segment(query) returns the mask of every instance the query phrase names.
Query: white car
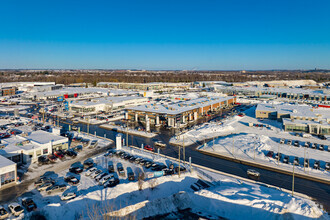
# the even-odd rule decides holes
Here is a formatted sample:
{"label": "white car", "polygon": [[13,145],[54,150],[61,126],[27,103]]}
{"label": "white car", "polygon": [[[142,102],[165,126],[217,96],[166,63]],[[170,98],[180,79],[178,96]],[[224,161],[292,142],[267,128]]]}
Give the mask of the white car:
{"label": "white car", "polygon": [[280,144],[284,144],[285,143],[285,139],[281,139],[280,142]]}
{"label": "white car", "polygon": [[70,193],[65,193],[61,196],[61,200],[64,200],[62,201],[67,200],[68,200],[72,199],[76,197],[76,193],[72,192],[68,192]]}
{"label": "white car", "polygon": [[97,168],[96,167],[92,167],[92,168],[86,171],[85,176],[89,176],[96,171],[97,171]]}
{"label": "white car", "polygon": [[155,146],[164,147],[166,147],[166,144],[162,141],[157,141],[156,143],[155,141]]}
{"label": "white car", "polygon": [[98,145],[98,141],[96,140],[92,140],[89,145],[89,148],[94,148]]}
{"label": "white car", "polygon": [[99,185],[102,185],[110,179],[114,177],[114,175],[113,174],[109,174],[105,176],[99,181]]}
{"label": "white car", "polygon": [[13,215],[16,216],[18,216],[25,211],[24,210],[18,203],[13,203],[9,205],[8,206],[8,207]]}
{"label": "white car", "polygon": [[251,176],[260,177],[260,173],[257,171],[252,169],[248,169],[247,172],[248,175]]}
{"label": "white car", "polygon": [[93,179],[97,176],[102,173],[102,170],[97,170],[91,174],[90,177],[94,178]]}
{"label": "white car", "polygon": [[1,206],[0,207],[0,219],[6,219],[9,215],[9,214],[5,208]]}

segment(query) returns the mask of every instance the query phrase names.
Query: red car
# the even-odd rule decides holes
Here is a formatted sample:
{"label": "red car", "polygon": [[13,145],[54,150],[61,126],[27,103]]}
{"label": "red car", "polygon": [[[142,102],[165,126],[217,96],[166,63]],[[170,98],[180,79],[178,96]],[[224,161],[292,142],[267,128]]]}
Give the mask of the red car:
{"label": "red car", "polygon": [[154,151],[154,148],[149,145],[145,145],[144,148],[145,150]]}
{"label": "red car", "polygon": [[57,158],[55,155],[51,154],[49,155],[48,156],[49,161],[54,162],[56,162]]}
{"label": "red car", "polygon": [[9,138],[11,135],[7,133],[1,133],[0,136],[0,138]]}
{"label": "red car", "polygon": [[56,151],[54,154],[57,158],[62,159],[64,158],[64,154],[60,151]]}

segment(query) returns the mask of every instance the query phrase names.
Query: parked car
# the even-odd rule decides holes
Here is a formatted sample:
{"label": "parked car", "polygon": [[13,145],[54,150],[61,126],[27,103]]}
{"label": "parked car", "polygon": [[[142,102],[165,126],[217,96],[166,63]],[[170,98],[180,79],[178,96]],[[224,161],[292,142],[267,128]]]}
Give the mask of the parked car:
{"label": "parked car", "polygon": [[328,170],[329,172],[330,168],[330,163],[328,161],[325,165],[325,170]]}
{"label": "parked car", "polygon": [[38,163],[41,165],[48,164],[50,162],[46,155],[42,155],[38,157]]}
{"label": "parked car", "polygon": [[104,186],[103,184],[104,188],[109,187],[113,187],[117,185],[118,183],[119,185],[119,179],[117,178],[113,178],[111,179],[105,183],[104,182]]}
{"label": "parked car", "polygon": [[23,198],[22,200],[22,204],[24,208],[25,206],[25,209],[29,212],[33,211],[37,209],[37,206],[32,199],[33,198]]}
{"label": "parked car", "polygon": [[52,182],[53,180],[51,178],[47,177],[40,177],[39,179],[34,182],[34,186],[37,187],[45,183],[46,182]]}
{"label": "parked car", "polygon": [[134,163],[139,164],[140,162],[143,158],[136,158],[134,162]]}
{"label": "parked car", "polygon": [[102,173],[102,170],[99,169],[97,170],[90,175],[91,178],[95,179],[98,175]]}
{"label": "parked car", "polygon": [[285,139],[281,139],[280,142],[280,144],[284,144],[285,143]]}
{"label": "parked car", "polygon": [[167,168],[167,166],[163,164],[157,164],[157,165],[152,167],[151,169],[154,171],[162,171],[162,170]]}
{"label": "parked car", "polygon": [[299,143],[300,145],[299,141],[294,141],[294,145],[295,147],[299,147]]}
{"label": "parked car", "polygon": [[4,219],[8,218],[9,214],[6,209],[2,206],[0,206],[0,219]]}
{"label": "parked car", "polygon": [[136,159],[136,157],[135,156],[131,156],[129,159],[129,162],[133,163]]}
{"label": "parked car", "polygon": [[50,162],[56,162],[57,158],[55,155],[51,154],[47,156]]}
{"label": "parked car", "polygon": [[79,166],[73,166],[75,167],[70,167],[69,170],[69,172],[77,174],[79,174],[83,172],[83,168]]}
{"label": "parked car", "polygon": [[304,147],[308,148],[310,146],[310,142],[305,142]]}
{"label": "parked car", "polygon": [[297,157],[295,157],[293,163],[295,165],[299,165],[299,158]]}
{"label": "parked car", "polygon": [[324,151],[324,145],[320,144],[322,145],[319,145],[319,150]]}
{"label": "parked car", "polygon": [[277,160],[281,160],[282,156],[282,154],[280,153],[276,153],[275,156],[276,161]]}
{"label": "parked car", "polygon": [[97,171],[97,168],[95,167],[93,167],[91,168],[85,172],[85,176],[90,176],[93,172]]}
{"label": "parked car", "polygon": [[101,173],[95,177],[95,180],[98,182],[105,176],[109,173],[103,172]]}
{"label": "parked car", "polygon": [[46,193],[49,194],[53,193],[64,192],[67,188],[67,186],[63,184],[59,185],[54,185],[46,189]]}
{"label": "parked car", "polygon": [[304,167],[309,167],[309,161],[306,157],[304,160]]}
{"label": "parked car", "polygon": [[268,151],[267,155],[265,156],[272,157],[273,157],[274,153],[273,151]]}
{"label": "parked car", "polygon": [[166,144],[162,141],[160,140],[155,142],[155,146],[164,147],[166,147]]}
{"label": "parked car", "polygon": [[144,165],[146,168],[150,168],[152,164],[152,162],[150,161],[146,161]]}
{"label": "parked car", "polygon": [[78,180],[75,176],[71,176],[67,177],[64,179],[67,183],[68,181],[68,184],[72,185],[76,185],[79,184],[80,180],[79,182],[79,178]]}
{"label": "parked car", "polygon": [[98,146],[98,141],[96,140],[92,140],[90,143],[89,147],[92,148],[94,148]]}
{"label": "parked car", "polygon": [[84,161],[83,165],[85,169],[88,169],[94,166],[94,162],[91,160],[88,160]]}
{"label": "parked car", "polygon": [[318,135],[317,137],[323,140],[324,140],[328,139],[323,135]]}
{"label": "parked car", "polygon": [[99,184],[100,185],[102,185],[115,176],[112,174],[108,174],[104,176],[100,179]]}
{"label": "parked car", "polygon": [[52,187],[54,183],[55,182],[45,182],[45,183],[37,187],[37,190],[40,191],[44,191],[50,187]]}
{"label": "parked car", "polygon": [[67,192],[69,193],[65,193],[61,196],[61,200],[63,200],[63,201],[72,199],[76,197],[76,193],[72,192]]}
{"label": "parked car", "polygon": [[287,145],[292,145],[292,140],[288,140],[287,143]]}
{"label": "parked car", "polygon": [[70,157],[76,157],[77,155],[77,151],[76,153],[73,149],[69,149],[66,151],[66,155]]}
{"label": "parked car", "polygon": [[[180,172],[186,172],[186,168],[182,166],[180,166]],[[179,173],[177,172],[179,172],[179,167],[175,167],[175,172]],[[166,168],[166,167],[165,166],[165,168]],[[163,169],[164,169],[164,168],[163,167]]]}
{"label": "parked car", "polygon": [[150,151],[154,151],[154,148],[149,145],[144,145],[143,149],[144,148],[146,150]]}
{"label": "parked car", "polygon": [[311,146],[312,149],[317,149],[317,144],[315,143],[314,142]]}
{"label": "parked car", "polygon": [[123,166],[121,163],[117,163],[117,169],[120,176],[125,176],[125,174]]}
{"label": "parked car", "polygon": [[132,168],[128,167],[127,168],[127,176],[129,181],[134,181],[135,180],[135,176],[133,171]]}
{"label": "parked car", "polygon": [[108,169],[109,173],[114,173],[115,172],[113,163],[114,162],[110,161],[108,163]]}
{"label": "parked car", "polygon": [[83,146],[82,145],[78,145],[73,148],[75,151],[79,151],[83,150]]}
{"label": "parked car", "polygon": [[14,216],[18,216],[25,211],[24,210],[18,203],[10,203],[12,204],[8,205],[8,207],[11,212]]}
{"label": "parked car", "polygon": [[103,155],[106,157],[110,157],[114,156],[114,155],[116,151],[113,149],[109,150],[106,154]]}
{"label": "parked car", "polygon": [[315,161],[314,164],[313,168],[316,169],[320,169],[320,161]]}
{"label": "parked car", "polygon": [[65,155],[64,155],[63,151],[59,150],[57,151],[55,151],[54,155],[58,158],[60,159],[64,159]]}

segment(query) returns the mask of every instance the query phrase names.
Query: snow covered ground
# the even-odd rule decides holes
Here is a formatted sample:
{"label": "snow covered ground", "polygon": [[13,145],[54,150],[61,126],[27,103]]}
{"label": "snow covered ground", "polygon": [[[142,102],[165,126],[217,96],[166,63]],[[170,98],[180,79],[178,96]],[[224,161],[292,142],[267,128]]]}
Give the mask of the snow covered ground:
{"label": "snow covered ground", "polygon": [[[189,187],[198,181],[199,177],[196,172],[183,174],[180,178],[177,175],[160,177],[156,179],[146,180],[143,185],[142,190],[138,190],[138,185],[137,181],[130,182],[124,177],[120,179],[120,184],[113,188],[104,188],[98,185],[97,182],[83,173],[76,176],[81,182],[76,186],[71,186],[67,188],[66,192],[77,192],[77,197],[68,201],[60,201],[61,193],[49,195],[43,192],[39,192],[31,186],[28,196],[32,197],[38,206],[38,210],[50,220],[55,219],[91,219],[91,216],[107,214],[114,217],[129,216],[138,219],[175,212],[179,209],[191,208],[191,212],[196,213],[200,216],[204,216],[208,218],[215,219],[222,217],[230,219],[308,219],[312,218],[329,219],[329,217],[312,201],[306,198],[298,197],[293,197],[289,194],[279,190],[258,185],[250,182],[238,181],[234,178],[215,173],[208,171],[209,174],[219,181],[213,183],[214,186],[195,192]],[[118,158],[104,158],[104,155],[93,158],[96,163],[98,168],[104,169],[107,162],[111,160],[114,164],[121,162],[125,168],[129,165],[133,170],[140,169],[145,169],[139,165],[133,164]],[[56,179],[56,183],[64,183],[64,177],[70,174],[67,169],[51,176]],[[29,217],[31,213],[26,213],[24,217]]]}
{"label": "snow covered ground", "polygon": [[[329,171],[324,170],[325,164],[326,162],[330,162],[330,152],[328,152],[330,141],[326,140],[321,140],[314,137],[305,138],[295,136],[288,132],[283,131],[281,123],[274,120],[263,120],[261,121],[254,118],[254,107],[245,111],[246,116],[242,117],[237,116],[227,121],[220,127],[224,129],[228,128],[233,129],[232,134],[219,136],[199,148],[199,149],[221,154],[227,156],[233,156],[236,158],[247,160],[254,162],[265,164],[269,166],[275,167],[292,171],[292,163],[295,157],[299,157],[300,166],[296,168],[300,173],[329,179],[330,175]],[[315,160],[320,160],[321,170],[316,170],[312,168],[303,168],[303,162],[304,158],[310,159],[310,166],[313,166]],[[306,142],[321,144],[325,145],[325,150],[323,151],[316,149],[307,148],[303,147]],[[279,164],[274,158],[267,157],[266,155],[268,151],[279,152],[283,154],[282,158]],[[298,147],[291,145],[279,143],[282,138],[289,140],[298,140],[302,146]],[[284,164],[282,161],[285,154],[290,157],[290,164]],[[249,123],[251,123],[267,125],[269,127],[249,127]],[[209,126],[203,129],[203,133],[212,133],[213,127]]]}

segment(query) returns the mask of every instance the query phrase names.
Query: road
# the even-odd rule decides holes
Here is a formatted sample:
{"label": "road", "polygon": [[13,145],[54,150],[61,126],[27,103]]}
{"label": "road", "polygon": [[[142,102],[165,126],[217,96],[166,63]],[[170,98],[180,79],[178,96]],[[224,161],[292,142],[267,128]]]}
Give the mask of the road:
{"label": "road", "polygon": [[[241,164],[203,154],[195,150],[198,145],[193,145],[185,148],[185,157],[187,161],[190,156],[193,163],[231,174],[247,178],[246,171],[251,168],[260,172],[261,176],[259,181],[264,183],[269,184],[290,190],[292,189],[292,176],[279,173],[272,171],[265,170]],[[295,177],[295,191],[305,194],[313,198],[323,205],[323,206],[328,213],[330,212],[330,204],[329,200],[330,196],[330,186],[328,185],[303,179]],[[163,130],[161,134],[156,137],[156,139],[161,140],[167,144],[166,148],[160,150],[160,153],[177,158],[178,156],[178,147],[169,144],[169,139],[174,134],[167,130]],[[106,133],[106,137],[115,140],[115,137],[118,133],[114,131],[103,129],[96,125],[89,125],[89,131],[92,135],[96,131],[98,136],[104,136]],[[153,139],[128,135],[129,145],[140,146],[143,144],[149,144],[153,146]],[[87,131],[87,125],[83,124],[77,124],[77,126],[81,127],[81,131]],[[126,133],[122,137],[126,139]]]}

